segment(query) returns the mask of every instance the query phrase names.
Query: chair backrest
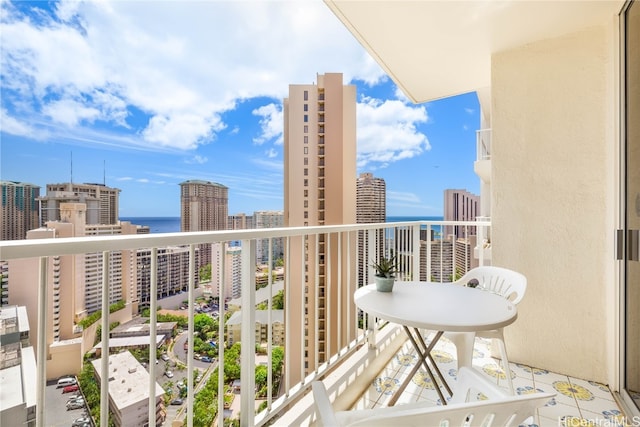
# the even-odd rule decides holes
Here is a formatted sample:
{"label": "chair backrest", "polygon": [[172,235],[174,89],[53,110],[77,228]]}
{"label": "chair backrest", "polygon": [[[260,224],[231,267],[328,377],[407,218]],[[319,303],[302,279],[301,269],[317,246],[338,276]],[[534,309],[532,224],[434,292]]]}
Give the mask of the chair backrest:
{"label": "chair backrest", "polygon": [[512,426],[517,426],[535,413],[535,409],[544,405],[555,394],[545,393],[537,393],[514,396],[500,397],[496,399],[457,403],[441,406],[426,405],[422,403],[417,403],[381,408],[334,412],[323,383],[318,381],[312,384],[313,393],[320,425],[327,427],[355,427],[414,426],[418,427],[431,426],[447,427],[454,426],[480,426],[484,427],[497,426],[503,427]]}
{"label": "chair backrest", "polygon": [[466,286],[471,286],[498,294],[508,299],[515,304],[518,304],[522,299],[526,291],[527,283],[526,277],[521,273],[505,268],[493,266],[482,266],[471,269],[461,278],[454,283]]}

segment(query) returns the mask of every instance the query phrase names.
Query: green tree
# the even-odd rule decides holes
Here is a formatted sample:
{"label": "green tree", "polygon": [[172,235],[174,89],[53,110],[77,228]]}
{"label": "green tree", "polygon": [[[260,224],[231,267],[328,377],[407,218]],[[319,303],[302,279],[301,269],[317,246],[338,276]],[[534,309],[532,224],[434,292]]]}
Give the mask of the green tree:
{"label": "green tree", "polygon": [[209,282],[211,279],[211,264],[206,264],[208,265],[201,266],[199,270],[199,276],[200,282]]}

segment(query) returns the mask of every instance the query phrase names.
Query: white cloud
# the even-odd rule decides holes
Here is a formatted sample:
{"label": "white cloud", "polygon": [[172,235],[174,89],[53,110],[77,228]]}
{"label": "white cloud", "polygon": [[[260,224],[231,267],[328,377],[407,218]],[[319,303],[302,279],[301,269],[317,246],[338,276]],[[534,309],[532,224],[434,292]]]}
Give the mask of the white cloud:
{"label": "white cloud", "polygon": [[130,177],[126,176],[128,177],[121,177],[115,179],[118,181],[132,181],[133,179],[134,178]]}
{"label": "white cloud", "polygon": [[270,148],[265,154],[266,154],[267,158],[273,158],[277,157],[278,153],[274,148]]}
{"label": "white cloud", "polygon": [[[317,73],[339,70],[345,74],[345,81],[357,78],[371,84],[386,78],[384,73],[321,1],[279,2],[258,2],[181,1],[147,2],[125,1],[70,1],[55,2],[56,16],[40,13],[36,20],[20,15],[11,3],[2,0],[1,65],[3,72],[3,102],[20,123],[65,124],[69,139],[78,139],[72,133],[84,133],[83,128],[96,121],[103,121],[114,126],[114,145],[132,144],[151,148],[189,150],[211,141],[226,126],[219,117],[235,107],[239,101],[260,96],[282,99],[291,83],[312,81]],[[279,133],[272,127],[278,118],[272,110],[271,115],[263,115],[263,139]],[[35,100],[25,111],[11,101],[15,98]],[[147,122],[135,122],[131,115],[132,108],[149,117]]]}
{"label": "white cloud", "polygon": [[253,142],[259,145],[271,140],[275,139],[275,145],[283,145],[283,112],[280,106],[272,103],[268,105],[262,106],[252,112],[253,115],[261,117],[260,121],[261,131],[262,131],[261,135],[253,139]]}
{"label": "white cloud", "polygon": [[185,163],[190,164],[203,164],[208,162],[208,158],[204,156],[196,155],[191,158],[186,160],[185,159]]}
{"label": "white cloud", "polygon": [[389,190],[391,191],[387,191],[386,195],[389,200],[404,202],[420,203],[420,197],[415,194],[416,193],[404,192],[393,191]]}
{"label": "white cloud", "polygon": [[41,140],[46,138],[46,132],[34,129],[33,127],[20,121],[14,117],[10,116],[5,108],[0,108],[0,120],[2,132],[18,136],[23,136]]}
{"label": "white cloud", "polygon": [[377,99],[364,97],[357,105],[358,168],[362,168],[370,164],[377,164],[382,167],[389,163],[416,156],[431,148],[426,136],[418,131],[416,125],[420,123],[426,123],[428,119],[426,108],[422,106],[412,106],[398,100],[390,100],[382,101]]}

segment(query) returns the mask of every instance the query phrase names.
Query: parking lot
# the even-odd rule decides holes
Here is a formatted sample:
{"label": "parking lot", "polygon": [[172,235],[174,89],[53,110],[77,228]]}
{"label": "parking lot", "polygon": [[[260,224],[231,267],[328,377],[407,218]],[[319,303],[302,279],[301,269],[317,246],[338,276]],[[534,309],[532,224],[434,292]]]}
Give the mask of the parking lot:
{"label": "parking lot", "polygon": [[56,380],[48,382],[46,387],[45,414],[45,425],[49,427],[55,427],[62,426],[67,427],[72,426],[75,419],[87,416],[88,412],[85,407],[78,409],[73,409],[67,410],[66,405],[67,401],[74,396],[81,396],[80,391],[68,393],[63,393],[63,388],[58,388]]}

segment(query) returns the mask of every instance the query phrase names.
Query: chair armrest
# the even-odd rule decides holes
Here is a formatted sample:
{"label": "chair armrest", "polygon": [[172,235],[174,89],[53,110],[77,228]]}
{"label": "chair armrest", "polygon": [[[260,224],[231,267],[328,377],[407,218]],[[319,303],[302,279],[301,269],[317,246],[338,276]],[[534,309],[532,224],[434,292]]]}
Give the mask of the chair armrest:
{"label": "chair armrest", "polygon": [[460,367],[458,371],[455,385],[453,391],[453,395],[451,399],[451,403],[460,403],[474,401],[478,400],[476,394],[481,393],[489,399],[502,399],[511,395],[506,391],[490,381],[473,368],[467,367]]}
{"label": "chair armrest", "polygon": [[326,427],[336,427],[340,425],[337,420],[325,386],[321,381],[314,381],[312,384],[312,391],[315,402],[317,416],[318,416],[319,425]]}

